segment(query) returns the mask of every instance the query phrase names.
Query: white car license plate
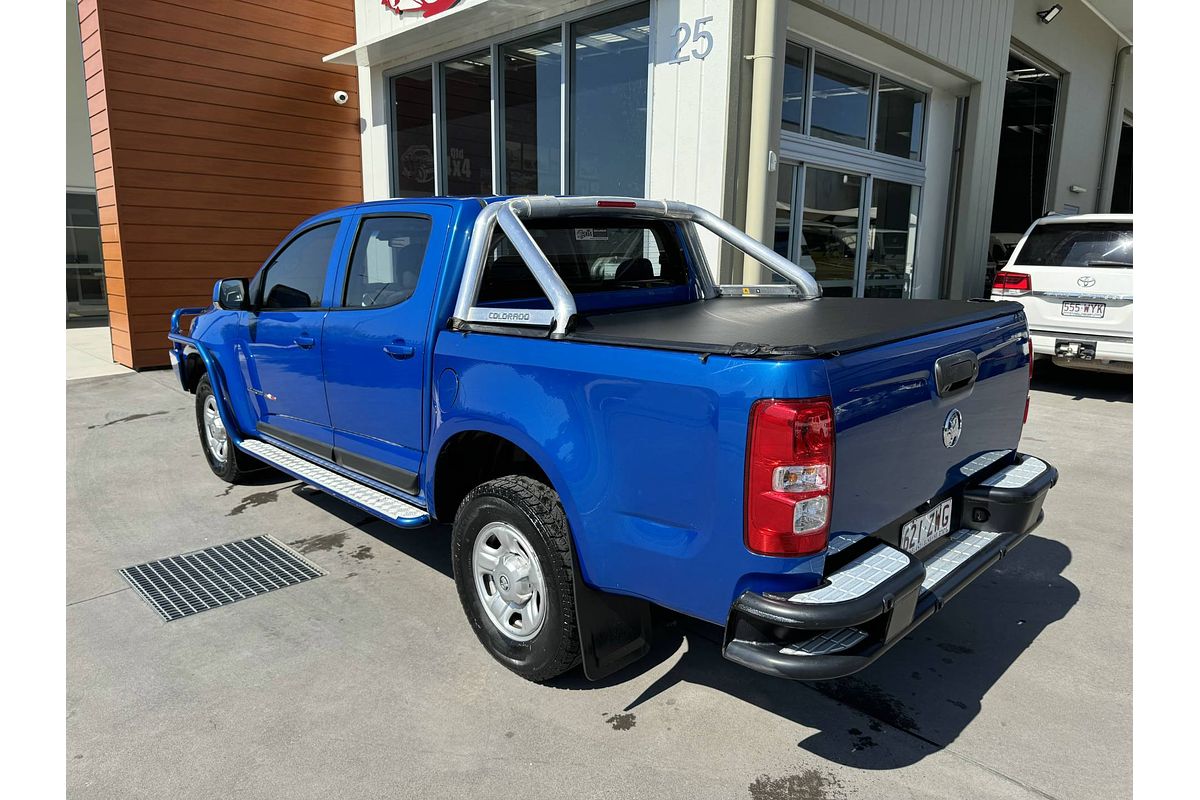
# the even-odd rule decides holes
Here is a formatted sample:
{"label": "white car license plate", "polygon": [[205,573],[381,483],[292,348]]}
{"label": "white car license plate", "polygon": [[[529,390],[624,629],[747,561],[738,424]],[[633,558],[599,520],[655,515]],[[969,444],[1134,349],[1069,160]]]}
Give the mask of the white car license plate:
{"label": "white car license plate", "polygon": [[901,530],[900,543],[901,549],[911,553],[916,553],[935,540],[949,533],[952,519],[952,499],[946,499],[936,507],[925,513],[905,523]]}
{"label": "white car license plate", "polygon": [[1063,301],[1060,315],[1074,317],[1099,318],[1104,318],[1106,303]]}

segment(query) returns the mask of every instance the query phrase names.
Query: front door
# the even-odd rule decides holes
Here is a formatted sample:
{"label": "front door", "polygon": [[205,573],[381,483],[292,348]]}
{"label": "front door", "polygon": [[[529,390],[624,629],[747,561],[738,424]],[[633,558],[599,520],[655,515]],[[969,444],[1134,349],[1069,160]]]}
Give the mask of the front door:
{"label": "front door", "polygon": [[406,204],[404,212],[363,216],[357,219],[357,231],[348,265],[338,283],[340,291],[325,321],[323,346],[326,392],[337,463],[408,493],[417,494],[424,439],[424,421],[429,413],[426,380],[430,315],[451,221],[449,207],[432,204]]}
{"label": "front door", "polygon": [[259,414],[259,431],[327,458],[331,456],[330,418],[324,391],[321,352],[322,329],[327,312],[325,292],[340,224],[337,220],[314,226],[293,237],[264,268],[251,291],[255,306],[245,317],[246,378]]}

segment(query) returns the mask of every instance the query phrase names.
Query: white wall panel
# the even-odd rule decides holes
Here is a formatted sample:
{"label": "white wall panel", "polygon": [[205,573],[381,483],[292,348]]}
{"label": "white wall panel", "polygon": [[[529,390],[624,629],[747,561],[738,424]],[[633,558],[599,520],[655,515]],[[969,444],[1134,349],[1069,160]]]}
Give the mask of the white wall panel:
{"label": "white wall panel", "polygon": [[[695,203],[718,214],[724,214],[727,184],[736,168],[729,138],[731,67],[741,45],[734,41],[734,4],[724,0],[657,0],[652,7],[651,94],[648,196]],[[693,52],[703,52],[707,45],[702,41],[685,45],[680,56],[687,60],[671,64],[679,40],[672,35],[680,23],[694,30],[696,19],[713,18],[700,29],[712,33],[713,43],[705,58],[694,57]],[[701,237],[709,261],[715,270],[718,258],[717,238],[703,231]]]}

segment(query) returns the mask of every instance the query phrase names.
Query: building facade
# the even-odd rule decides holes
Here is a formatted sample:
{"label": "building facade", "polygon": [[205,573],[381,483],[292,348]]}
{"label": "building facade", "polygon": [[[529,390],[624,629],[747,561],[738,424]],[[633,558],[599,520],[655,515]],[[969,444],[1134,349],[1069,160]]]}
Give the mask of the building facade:
{"label": "building facade", "polygon": [[[166,337],[173,308],[208,304],[216,278],[252,274],[283,236],[308,215],[363,199],[356,84],[353,68],[322,63],[322,55],[354,42],[354,11],[350,0],[79,0],[78,16],[104,275],[114,360],[133,369],[167,365]],[[330,101],[334,91],[348,92],[344,105]]]}
{"label": "building facade", "polygon": [[[317,206],[401,196],[511,194],[598,194],[664,197],[701,204],[762,238],[815,274],[828,294],[912,298],[981,296],[989,273],[1032,219],[1052,211],[1103,211],[1131,206],[1132,28],[1130,1],[934,0],[410,0],[187,2],[152,0],[125,4],[159,9],[153,42],[175,35],[169,25],[204,28],[186,63],[167,53],[133,59],[127,11],[118,0],[82,0],[81,11],[99,6],[100,49],[107,49],[105,18],[114,20],[112,41],[122,48],[117,90],[127,93],[122,118],[159,131],[166,94],[176,96],[174,128],[152,140],[139,135],[122,157],[123,119],[108,119],[114,153],[115,204],[122,206],[122,172],[138,176],[137,209],[166,200],[181,184],[146,185],[186,171],[187,192],[206,195],[206,234],[231,238],[220,226],[237,224],[237,241],[182,243],[198,226],[164,213],[131,224],[130,235],[172,240],[171,246],[139,250],[137,282],[155,281],[160,302],[138,302],[147,330],[130,321],[138,352],[159,345],[169,305],[206,300],[216,263],[229,275],[250,274],[285,229]],[[709,239],[703,240],[722,282],[769,280]],[[323,123],[302,142],[256,141],[253,157],[231,146],[253,131],[273,130],[291,140],[296,117]],[[264,65],[231,55],[249,39],[253,58],[289,64],[290,75],[248,77]],[[126,304],[141,292],[131,279],[119,286],[108,271],[116,352],[118,291]],[[222,108],[221,125],[189,127],[185,107]],[[173,135],[192,143],[184,165],[158,151]],[[120,229],[105,233],[105,255],[120,235],[120,254],[134,256],[122,217]],[[249,21],[223,44],[219,17]],[[245,74],[241,99],[214,87]],[[224,174],[222,188],[198,190],[194,180]],[[344,107],[328,99],[338,86],[349,93]],[[218,64],[202,56],[209,45],[225,54]],[[165,59],[181,74],[158,78]],[[151,95],[160,105],[136,108]]]}

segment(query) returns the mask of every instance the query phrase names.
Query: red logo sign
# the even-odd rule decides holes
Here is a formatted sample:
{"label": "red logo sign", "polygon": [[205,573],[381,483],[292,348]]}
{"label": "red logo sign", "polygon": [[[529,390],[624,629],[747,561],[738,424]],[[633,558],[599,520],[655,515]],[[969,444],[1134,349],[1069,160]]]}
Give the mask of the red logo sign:
{"label": "red logo sign", "polygon": [[383,6],[398,15],[413,12],[421,12],[422,18],[428,18],[444,12],[458,4],[462,0],[381,0]]}

